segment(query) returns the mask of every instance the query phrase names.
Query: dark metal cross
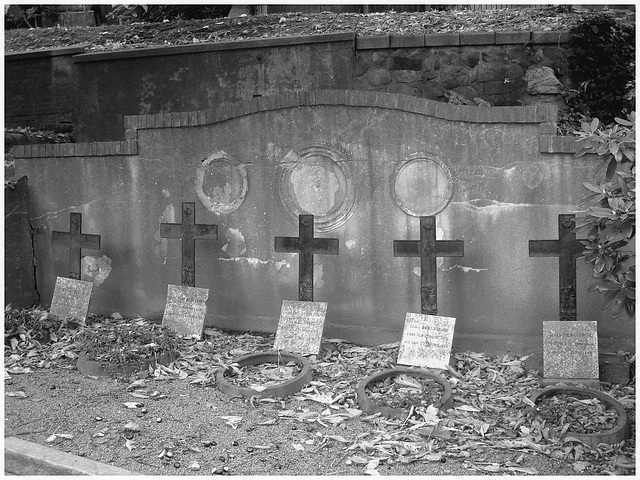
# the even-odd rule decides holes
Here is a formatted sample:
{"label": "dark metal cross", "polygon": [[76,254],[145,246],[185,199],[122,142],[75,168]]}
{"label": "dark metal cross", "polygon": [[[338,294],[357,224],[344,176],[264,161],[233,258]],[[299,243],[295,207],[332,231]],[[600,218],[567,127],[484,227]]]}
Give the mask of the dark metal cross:
{"label": "dark metal cross", "polygon": [[393,240],[394,257],[412,257],[419,256],[421,260],[421,313],[427,315],[437,315],[437,280],[436,257],[464,257],[464,242],[457,240],[436,240],[436,216],[429,216],[420,218],[420,240]]}
{"label": "dark metal cross", "polygon": [[58,245],[64,245],[69,247],[69,278],[80,280],[81,260],[81,248],[87,248],[95,250],[100,250],[100,235],[82,234],[82,214],[73,212],[70,215],[70,232],[52,231],[52,243]]}
{"label": "dark metal cross", "polygon": [[275,237],[275,252],[299,253],[299,301],[313,301],[313,274],[314,270],[313,265],[314,254],[327,254],[338,255],[339,251],[339,240],[335,238],[314,238],[314,215],[299,215],[299,237]]}
{"label": "dark metal cross", "polygon": [[529,257],[546,257],[555,256],[559,257],[559,309],[561,321],[575,321],[577,317],[576,286],[576,257],[586,248],[583,244],[575,239],[573,214],[560,214],[558,220],[559,240],[529,240]]}
{"label": "dark metal cross", "polygon": [[202,239],[217,240],[218,236],[217,225],[195,224],[195,202],[182,202],[182,224],[166,223],[160,223],[160,236],[163,238],[182,238],[182,286],[195,286],[195,240]]}

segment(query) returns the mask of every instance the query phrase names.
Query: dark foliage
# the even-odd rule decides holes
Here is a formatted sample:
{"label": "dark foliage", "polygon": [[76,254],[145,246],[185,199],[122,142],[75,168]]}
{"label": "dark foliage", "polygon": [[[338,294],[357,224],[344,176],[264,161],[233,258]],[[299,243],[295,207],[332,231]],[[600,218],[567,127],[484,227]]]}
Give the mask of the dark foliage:
{"label": "dark foliage", "polygon": [[216,4],[208,5],[194,5],[175,4],[171,5],[117,5],[107,16],[108,18],[117,19],[119,23],[142,22],[159,22],[175,20],[197,20],[226,17],[230,11],[232,7],[231,5],[220,5]]}
{"label": "dark foliage", "polygon": [[597,14],[586,18],[570,31],[573,35],[569,43],[571,54],[568,59],[569,75],[575,87],[566,94],[567,112],[560,126],[567,130],[578,129],[582,121],[598,118],[602,123],[607,124],[614,122],[615,117],[631,112],[634,108],[635,70],[635,25],[627,22],[623,23],[607,14]]}

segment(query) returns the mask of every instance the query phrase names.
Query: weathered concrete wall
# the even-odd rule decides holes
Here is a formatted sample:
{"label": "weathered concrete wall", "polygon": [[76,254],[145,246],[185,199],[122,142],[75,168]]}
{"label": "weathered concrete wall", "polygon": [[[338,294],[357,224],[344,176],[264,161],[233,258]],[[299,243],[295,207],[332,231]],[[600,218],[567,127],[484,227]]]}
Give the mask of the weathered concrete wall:
{"label": "weathered concrete wall", "polygon": [[34,255],[29,218],[28,180],[26,176],[19,177],[9,186],[5,185],[5,233],[4,237],[5,245],[4,279],[5,283],[4,294],[5,305],[10,304],[15,308],[31,307],[38,299],[35,280],[34,261]]}
{"label": "weathered concrete wall", "polygon": [[248,101],[257,96],[322,89],[351,89],[404,94],[446,102],[450,90],[472,105],[475,97],[499,105],[530,105],[559,100],[557,94],[550,97],[529,89],[525,77],[531,67],[548,67],[551,75],[564,84],[571,85],[566,73],[568,52],[565,45],[569,38],[568,33],[520,31],[515,32],[485,32],[363,37],[350,33],[280,38],[81,54],[82,48],[5,55],[6,83],[5,119],[8,125],[37,126],[48,123],[73,122],[76,126],[74,134],[78,142],[113,141],[123,138],[123,116],[202,110],[219,107],[226,102]]}
{"label": "weathered concrete wall", "polygon": [[83,107],[79,112],[78,138],[85,141],[122,139],[124,115],[184,112],[214,108],[224,103],[250,99],[255,96],[272,95],[288,92],[331,88],[350,89],[354,34],[329,35],[222,43],[197,47],[174,47],[146,49],[142,52],[91,53],[75,56]]}
{"label": "weathered concrete wall", "polygon": [[71,47],[51,50],[47,50],[18,54],[5,55],[5,116],[5,126],[27,126],[40,129],[54,130],[77,122],[76,114],[77,108],[76,101],[78,97],[77,70],[73,62],[73,56],[83,52],[83,47]]}
{"label": "weathered concrete wall", "polygon": [[[283,299],[297,300],[298,255],[273,252],[274,236],[297,236],[296,213],[316,214],[316,237],[339,238],[340,255],[315,256],[315,300],[329,302],[325,335],[365,343],[398,341],[406,312],[419,312],[419,259],[393,257],[392,240],[420,238],[416,214],[437,215],[437,238],[464,240],[465,257],[438,259],[439,314],[457,318],[454,348],[493,352],[535,353],[532,362],[541,362],[542,321],[558,319],[558,259],[528,257],[528,240],[557,239],[557,214],[576,212],[584,191],[581,182],[593,180],[601,162],[594,157],[573,158],[571,138],[552,136],[555,109],[549,106],[484,108],[449,105],[402,95],[347,91],[324,91],[257,98],[220,109],[183,114],[128,117],[128,142],[75,147],[97,153],[83,156],[64,146],[50,155],[42,146],[16,147],[17,170],[30,175],[31,221],[37,229],[38,282],[44,304],[51,299],[56,275],[66,275],[67,249],[51,245],[51,230],[68,231],[69,211],[83,212],[83,232],[103,235],[101,252],[84,251],[88,263],[110,263],[110,273],[97,284],[94,274],[83,276],[96,282],[90,311],[161,318],[168,285],[181,283],[181,240],[159,238],[160,222],[181,222],[181,202],[196,202],[196,222],[219,225],[219,241],[196,241],[196,286],[210,288],[207,323],[222,327],[274,331]],[[578,318],[598,321],[602,347],[616,350],[633,344],[633,321],[611,319],[599,310],[601,298],[586,291],[591,278],[587,265],[578,261]]]}

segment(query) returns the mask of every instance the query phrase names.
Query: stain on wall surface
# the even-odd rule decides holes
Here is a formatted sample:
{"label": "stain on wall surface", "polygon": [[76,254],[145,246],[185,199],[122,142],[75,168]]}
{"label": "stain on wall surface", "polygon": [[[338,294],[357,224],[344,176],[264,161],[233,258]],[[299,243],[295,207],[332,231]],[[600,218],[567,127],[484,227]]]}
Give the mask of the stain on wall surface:
{"label": "stain on wall surface", "polygon": [[89,281],[93,281],[94,285],[101,285],[106,280],[110,273],[112,268],[112,260],[104,255],[100,257],[88,256],[83,256],[81,262],[81,279]]}
{"label": "stain on wall surface", "polygon": [[[160,224],[165,223],[176,223],[175,209],[173,204],[168,204],[165,208],[163,213],[159,216],[156,230],[154,234],[154,238],[157,244],[154,249],[155,256],[159,260],[161,265],[165,265],[167,260],[168,252],[168,238],[162,238],[160,234]],[[162,190],[165,197],[169,197],[169,192],[166,190]]]}
{"label": "stain on wall surface", "polygon": [[240,230],[232,228],[228,228],[224,234],[226,238],[226,243],[221,247],[224,252],[230,257],[238,257],[242,255],[246,252],[246,246],[245,239]]}

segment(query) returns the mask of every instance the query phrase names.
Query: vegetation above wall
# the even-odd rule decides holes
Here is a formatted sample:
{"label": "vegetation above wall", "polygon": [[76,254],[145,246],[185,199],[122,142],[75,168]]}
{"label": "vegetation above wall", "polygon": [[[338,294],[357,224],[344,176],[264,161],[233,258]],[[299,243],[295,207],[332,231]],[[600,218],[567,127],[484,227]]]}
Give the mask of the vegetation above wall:
{"label": "vegetation above wall", "polygon": [[[458,10],[395,13],[395,12],[365,14],[349,13],[296,13],[274,14],[200,20],[183,20],[122,25],[104,25],[97,27],[17,29],[5,31],[5,53],[20,52],[46,48],[57,48],[75,45],[87,45],[87,51],[113,51],[138,48],[279,37],[325,34],[351,31],[360,36],[393,35],[415,35],[419,34],[482,31],[532,31],[569,30],[580,23],[587,11],[564,6],[555,6],[541,9],[520,9],[510,8],[480,11]],[[628,12],[616,10],[606,10],[610,15],[625,19]]]}

